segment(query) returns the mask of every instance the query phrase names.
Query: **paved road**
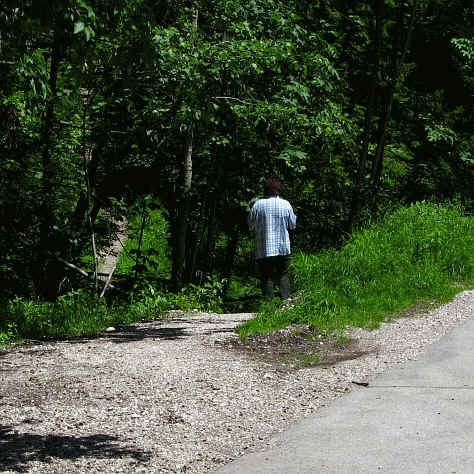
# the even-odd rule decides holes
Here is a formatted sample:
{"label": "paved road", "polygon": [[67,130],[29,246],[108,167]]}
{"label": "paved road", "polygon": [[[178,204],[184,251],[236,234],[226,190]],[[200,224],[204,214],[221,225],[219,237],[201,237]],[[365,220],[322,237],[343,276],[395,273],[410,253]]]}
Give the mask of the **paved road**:
{"label": "paved road", "polygon": [[367,387],[359,388],[278,437],[276,447],[266,452],[251,454],[220,469],[217,473],[266,473],[317,473],[358,474],[363,473],[474,474],[474,319],[471,319],[433,345],[423,357],[377,378]]}

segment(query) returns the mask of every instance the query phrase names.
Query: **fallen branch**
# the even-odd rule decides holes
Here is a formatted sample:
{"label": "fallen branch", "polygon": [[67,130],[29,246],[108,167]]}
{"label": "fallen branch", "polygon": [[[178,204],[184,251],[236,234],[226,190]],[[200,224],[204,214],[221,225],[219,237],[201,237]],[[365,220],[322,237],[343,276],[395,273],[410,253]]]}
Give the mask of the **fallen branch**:
{"label": "fallen branch", "polygon": [[115,265],[109,274],[103,288],[99,298],[101,298],[104,296],[105,292],[109,286],[112,287],[111,283],[110,283],[114,272],[116,268],[116,265]]}
{"label": "fallen branch", "polygon": [[76,271],[82,275],[87,277],[89,278],[92,276],[85,271],[81,269],[75,265],[62,259],[63,258],[58,257],[57,259],[66,266]]}
{"label": "fallen branch", "polygon": [[[82,269],[71,263],[66,261],[58,256],[57,260],[64,264],[67,267],[73,270],[90,279],[94,279],[94,275],[92,275],[88,273]],[[115,288],[110,282],[107,286],[111,288]],[[109,274],[110,279],[111,278],[111,274]]]}

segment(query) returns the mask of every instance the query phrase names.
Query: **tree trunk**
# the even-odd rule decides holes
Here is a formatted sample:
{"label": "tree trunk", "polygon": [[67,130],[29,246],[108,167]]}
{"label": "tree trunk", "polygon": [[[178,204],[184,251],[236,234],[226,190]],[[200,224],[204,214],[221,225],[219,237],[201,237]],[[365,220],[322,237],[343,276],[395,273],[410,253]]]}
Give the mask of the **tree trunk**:
{"label": "tree trunk", "polygon": [[[181,196],[178,205],[177,218],[175,228],[175,245],[173,255],[173,264],[172,275],[173,285],[177,291],[182,288],[185,282],[185,277],[187,249],[187,238],[190,208],[190,195],[192,184],[193,162],[192,163],[193,145],[193,138],[194,126],[192,121],[187,133],[186,142],[186,149],[183,164],[183,172],[182,176],[183,180]],[[197,31],[199,10],[196,3],[193,15],[193,25],[195,29],[195,40]]]}
{"label": "tree trunk", "polygon": [[373,60],[372,71],[369,87],[369,92],[367,104],[365,112],[363,141],[362,148],[359,160],[355,189],[352,198],[351,209],[348,221],[348,231],[350,231],[357,220],[363,204],[364,196],[366,193],[365,178],[369,146],[372,135],[372,122],[374,117],[376,92],[378,84],[377,78],[379,74],[380,70],[381,49],[382,41],[384,13],[385,6],[383,0],[378,0],[376,8],[375,23],[375,55]]}
{"label": "tree trunk", "polygon": [[53,34],[53,42],[51,50],[51,57],[49,81],[50,97],[46,104],[45,112],[40,139],[40,143],[42,162],[41,203],[40,207],[41,213],[39,231],[39,260],[36,265],[39,271],[35,276],[35,284],[38,294],[52,301],[57,296],[60,274],[54,253],[55,247],[55,240],[53,236],[54,214],[55,193],[54,189],[55,175],[55,169],[51,160],[51,155],[54,115],[57,90],[57,80],[60,61],[60,51],[61,45],[57,27]]}
{"label": "tree trunk", "polygon": [[203,219],[200,219],[194,231],[192,231],[190,236],[187,240],[187,244],[186,271],[185,275],[186,281],[191,282],[196,284],[200,284],[201,282],[196,273],[196,266],[200,252],[201,248],[201,244],[205,231],[205,223]]}
{"label": "tree trunk", "polygon": [[87,217],[93,255],[94,267],[94,275],[95,291],[98,295],[98,258],[97,253],[95,233],[93,221],[91,214],[92,191],[91,182],[91,178],[89,174],[91,158],[91,153],[87,146],[87,134],[86,130],[87,120],[87,116],[89,101],[89,90],[81,90],[81,96],[83,103],[82,146],[83,164],[86,188],[87,200]]}
{"label": "tree trunk", "polygon": [[[84,220],[87,215],[88,205],[88,197],[87,192],[81,192],[71,219],[71,225],[73,226],[73,230],[78,233],[83,231]],[[99,154],[97,151],[93,151],[87,164],[87,173],[89,180],[90,189],[92,194],[95,194],[96,190],[96,177],[99,160]],[[94,222],[100,207],[95,212],[95,202],[91,214],[92,222]]]}
{"label": "tree trunk", "polygon": [[193,169],[192,164],[193,142],[193,126],[191,125],[186,138],[186,150],[183,162],[183,184],[181,198],[178,204],[178,213],[175,233],[175,248],[173,266],[173,282],[176,289],[181,289],[184,283],[184,278],[186,255],[186,242],[190,205],[190,194],[192,183],[192,173]]}
{"label": "tree trunk", "polygon": [[205,273],[207,275],[212,276],[214,269],[215,259],[216,253],[217,231],[218,229],[216,215],[216,210],[217,204],[216,199],[216,195],[214,194],[211,199],[209,207],[208,231],[207,248],[207,255]]}
{"label": "tree trunk", "polygon": [[140,231],[137,251],[136,255],[135,266],[135,270],[134,279],[135,283],[137,282],[139,271],[141,255],[141,250],[143,238],[144,231],[146,223],[146,209],[145,200],[143,200],[142,211],[142,217]]}
{"label": "tree trunk", "polygon": [[230,233],[229,238],[226,249],[225,266],[223,274],[222,272],[222,277],[225,281],[225,286],[224,291],[226,292],[229,287],[236,254],[240,238],[239,226],[235,225]]}
{"label": "tree trunk", "polygon": [[380,179],[382,173],[386,135],[387,128],[391,119],[394,93],[399,88],[399,80],[411,40],[420,0],[417,0],[414,4],[412,10],[410,22],[400,58],[396,63],[394,73],[389,87],[387,101],[384,115],[381,119],[376,152],[372,168],[372,183],[374,187],[376,187]]}

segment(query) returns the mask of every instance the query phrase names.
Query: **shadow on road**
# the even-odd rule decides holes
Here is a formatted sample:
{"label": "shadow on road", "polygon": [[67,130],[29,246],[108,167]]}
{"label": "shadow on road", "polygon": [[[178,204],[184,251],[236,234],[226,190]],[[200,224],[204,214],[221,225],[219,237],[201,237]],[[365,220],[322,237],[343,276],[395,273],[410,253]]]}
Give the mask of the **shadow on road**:
{"label": "shadow on road", "polygon": [[220,322],[221,326],[209,329],[203,329],[200,325],[209,321],[205,319],[199,319],[193,320],[191,324],[182,325],[174,327],[165,327],[166,324],[174,323],[182,324],[183,320],[178,319],[166,320],[163,327],[155,327],[134,325],[126,326],[118,326],[115,331],[108,332],[99,334],[95,336],[87,336],[67,339],[71,343],[86,343],[92,340],[101,339],[109,340],[115,343],[124,343],[144,340],[149,339],[174,340],[184,339],[191,336],[202,335],[209,335],[223,333],[233,333],[236,326],[243,321],[230,319]]}
{"label": "shadow on road", "polygon": [[[183,318],[164,319],[160,322],[161,326],[157,326],[157,320],[151,323],[139,324],[134,324],[127,326],[116,326],[115,330],[92,335],[44,340],[30,340],[26,339],[22,344],[0,350],[0,357],[4,356],[14,351],[21,352],[25,350],[29,352],[34,352],[38,355],[42,355],[54,350],[54,344],[61,341],[73,344],[83,344],[97,340],[108,340],[115,343],[125,343],[146,340],[146,339],[169,340],[178,340],[193,336],[208,335],[226,333],[235,333],[235,327],[244,322],[240,319],[230,318],[223,318],[219,321],[211,320],[207,317],[189,319]],[[214,324],[213,328],[205,327],[206,324]],[[32,346],[39,349],[31,349]]]}
{"label": "shadow on road", "polygon": [[110,340],[116,343],[122,343],[138,341],[146,339],[154,339],[173,340],[182,339],[190,335],[187,330],[187,328],[182,327],[170,328],[166,327],[158,328],[129,326],[120,328],[116,331],[100,335],[101,338]]}
{"label": "shadow on road", "polygon": [[117,458],[130,457],[140,462],[146,461],[150,455],[138,449],[123,447],[118,446],[119,439],[108,435],[101,434],[79,437],[60,435],[41,435],[29,433],[18,433],[10,426],[0,425],[0,472],[9,471],[23,472],[27,471],[30,463],[35,462],[49,462],[51,458],[56,458],[73,460],[80,458]]}

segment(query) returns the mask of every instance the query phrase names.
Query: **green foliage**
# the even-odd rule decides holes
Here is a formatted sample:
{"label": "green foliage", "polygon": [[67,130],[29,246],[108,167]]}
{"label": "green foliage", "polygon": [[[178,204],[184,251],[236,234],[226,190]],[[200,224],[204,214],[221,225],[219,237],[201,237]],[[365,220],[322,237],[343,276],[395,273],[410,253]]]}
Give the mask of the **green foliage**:
{"label": "green foliage", "polygon": [[462,72],[466,75],[465,79],[470,82],[471,86],[474,85],[474,79],[472,78],[472,74],[474,66],[474,39],[470,38],[452,38],[451,43],[454,47],[461,58],[462,58],[460,67]]}
{"label": "green foliage", "polygon": [[163,212],[157,209],[152,210],[148,209],[145,212],[145,224],[143,231],[140,252],[138,252],[142,219],[143,216],[141,212],[135,213],[128,222],[127,231],[128,237],[120,254],[116,270],[117,275],[124,274],[132,275],[137,264],[137,256],[139,261],[138,263],[141,275],[145,279],[149,276],[156,278],[169,278],[170,274],[170,259],[168,253],[168,224],[163,215]]}
{"label": "green foliage", "polygon": [[37,300],[26,300],[22,298],[17,298],[9,302],[8,306],[4,310],[3,319],[6,324],[14,324],[17,330],[18,337],[31,339],[58,338],[76,335],[94,334],[99,330],[107,326],[111,319],[105,300],[101,300],[81,290],[77,290],[62,296],[55,302],[44,302]]}
{"label": "green foliage", "polygon": [[141,321],[147,321],[165,317],[168,310],[197,311],[220,311],[222,304],[222,296],[225,281],[208,281],[202,286],[190,285],[178,293],[157,291],[153,286],[149,285],[135,292],[130,302],[109,303],[104,299],[82,290],[72,291],[60,297],[54,302],[17,298],[6,303],[0,315],[0,345],[7,345],[18,340],[27,339],[35,339],[42,340],[94,335],[110,326],[125,325]]}
{"label": "green foliage", "polygon": [[[231,280],[227,292],[227,297],[236,299],[248,296],[260,294],[256,287],[257,287],[257,279],[246,276],[245,277],[241,277],[234,275]],[[247,260],[247,264],[252,259],[251,255],[248,255]]]}
{"label": "green foliage", "polygon": [[4,330],[0,330],[0,348],[4,346],[6,346],[15,342],[18,338],[18,332],[17,325],[13,322],[8,322]]}
{"label": "green foliage", "polygon": [[398,210],[370,228],[357,231],[341,250],[329,250],[315,255],[297,254],[293,260],[294,286],[301,298],[293,308],[266,311],[254,321],[250,321],[239,328],[239,334],[244,337],[256,332],[267,332],[295,322],[306,323],[323,330],[339,330],[349,325],[373,328],[390,315],[416,303],[433,300],[445,301],[459,291],[453,284],[465,282],[471,285],[474,280],[474,219],[463,215],[460,208],[452,205],[437,205],[423,202]]}
{"label": "green foliage", "polygon": [[156,319],[163,316],[165,311],[173,308],[173,305],[168,295],[157,292],[151,285],[139,291],[132,299],[132,300],[124,312],[125,316],[121,317],[120,323],[130,323],[138,321],[149,320]]}
{"label": "green foliage", "polygon": [[[49,298],[86,284],[57,263],[59,258],[80,266],[85,254],[92,254],[89,215],[99,247],[105,247],[111,232],[103,222],[104,211],[127,215],[147,195],[158,201],[169,228],[165,231],[158,219],[147,224],[143,246],[136,254],[139,218],[131,219],[131,241],[119,264],[118,275],[130,274],[137,263],[137,279],[168,278],[170,258],[175,258],[176,229],[182,207],[182,162],[192,130],[192,181],[186,219],[186,280],[195,284],[210,278],[227,278],[233,264],[232,243],[246,235],[245,214],[264,177],[278,175],[285,182],[285,194],[297,211],[299,223],[294,239],[295,247],[311,251],[340,244],[354,224],[370,221],[396,206],[430,198],[449,199],[457,195],[472,210],[474,182],[472,83],[472,9],[467,0],[424,2],[414,11],[414,0],[381,4],[347,0],[332,2],[210,0],[197,3],[142,0],[60,0],[8,0],[0,9],[0,295]],[[389,105],[392,112],[384,134],[385,152],[380,179],[373,178],[377,141]],[[415,27],[399,76],[395,74],[413,17]],[[171,233],[169,254],[164,244],[165,233]],[[365,143],[368,151],[365,166],[360,167]],[[215,243],[222,234],[227,245],[220,248]],[[162,226],[154,238],[152,228]]]}
{"label": "green foliage", "polygon": [[186,287],[172,299],[174,308],[181,309],[194,309],[211,312],[221,312],[223,301],[223,294],[226,282],[225,280],[213,280],[209,277],[207,281],[200,285],[191,284]]}

